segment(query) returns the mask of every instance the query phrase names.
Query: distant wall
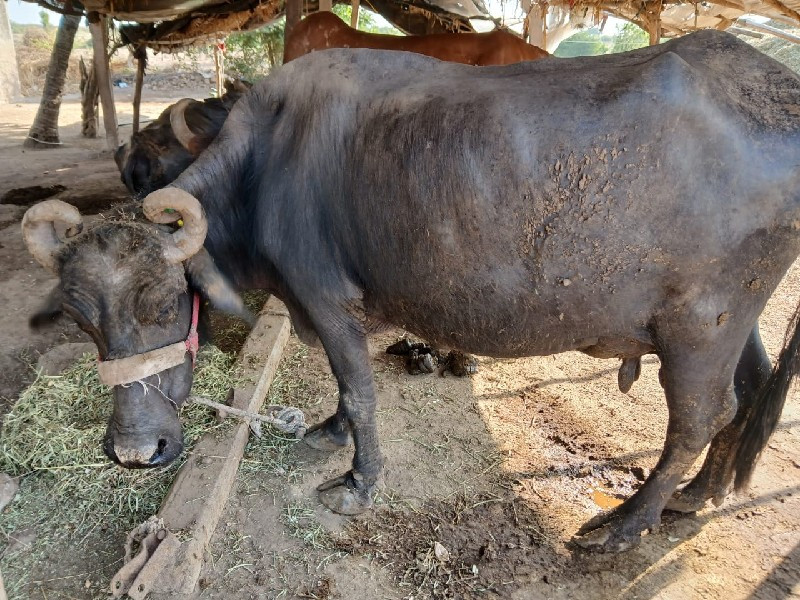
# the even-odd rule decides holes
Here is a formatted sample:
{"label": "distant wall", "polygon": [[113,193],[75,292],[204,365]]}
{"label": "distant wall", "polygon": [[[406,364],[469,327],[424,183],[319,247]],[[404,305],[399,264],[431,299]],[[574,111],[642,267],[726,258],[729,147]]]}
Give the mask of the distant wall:
{"label": "distant wall", "polygon": [[20,85],[16,57],[10,23],[7,11],[7,4],[6,0],[0,0],[0,103],[8,103],[14,101],[20,94]]}

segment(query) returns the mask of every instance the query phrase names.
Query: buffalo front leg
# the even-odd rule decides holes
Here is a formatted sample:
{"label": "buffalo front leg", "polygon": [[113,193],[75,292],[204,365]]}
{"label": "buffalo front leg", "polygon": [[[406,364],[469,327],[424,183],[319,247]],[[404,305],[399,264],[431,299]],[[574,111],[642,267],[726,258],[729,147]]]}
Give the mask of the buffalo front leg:
{"label": "buffalo front leg", "polygon": [[769,377],[771,370],[771,365],[756,325],[751,332],[737,365],[734,377],[734,385],[738,406],[737,412],[732,422],[723,428],[713,439],[705,460],[698,474],[681,491],[676,493],[666,506],[667,509],[681,512],[694,512],[703,508],[707,500],[712,499],[715,505],[721,504],[731,488],[735,474],[735,466],[734,461],[741,434],[752,413],[752,409],[758,398],[759,391]]}
{"label": "buffalo front leg", "polygon": [[715,434],[733,418],[735,400],[732,388],[733,359],[728,367],[723,357],[709,357],[692,350],[676,354],[674,349],[666,356],[662,356],[661,378],[668,405],[669,419],[664,449],[658,463],[641,488],[616,509],[593,518],[581,528],[575,541],[582,547],[604,551],[623,551],[638,544],[643,530],[658,530],[662,511],[683,476]]}
{"label": "buffalo front leg", "polygon": [[341,440],[351,432],[355,447],[355,452],[351,470],[344,474],[320,485],[318,489],[321,502],[332,511],[347,515],[359,514],[372,507],[374,495],[378,488],[382,473],[383,463],[378,441],[375,411],[375,395],[372,371],[369,360],[366,337],[356,326],[346,325],[333,332],[320,331],[320,338],[328,356],[332,371],[337,380],[339,389],[339,405],[335,415],[323,423],[317,431],[324,431],[318,439]]}

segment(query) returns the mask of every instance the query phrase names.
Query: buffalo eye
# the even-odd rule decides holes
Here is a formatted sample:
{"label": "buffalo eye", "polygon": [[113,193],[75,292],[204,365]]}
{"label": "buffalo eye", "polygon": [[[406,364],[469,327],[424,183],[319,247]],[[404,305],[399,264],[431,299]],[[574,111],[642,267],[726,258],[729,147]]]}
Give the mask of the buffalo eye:
{"label": "buffalo eye", "polygon": [[164,325],[174,320],[176,313],[176,300],[173,300],[169,302],[161,307],[156,318],[156,322],[160,325]]}

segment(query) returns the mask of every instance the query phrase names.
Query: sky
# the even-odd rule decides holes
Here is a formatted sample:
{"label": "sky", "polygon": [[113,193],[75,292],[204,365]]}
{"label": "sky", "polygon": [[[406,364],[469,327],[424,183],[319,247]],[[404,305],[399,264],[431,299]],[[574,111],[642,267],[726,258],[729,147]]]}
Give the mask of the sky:
{"label": "sky", "polygon": [[[36,24],[40,23],[39,12],[44,9],[37,4],[20,0],[7,0],[7,6],[9,17],[12,22],[23,24]],[[55,24],[60,20],[60,15],[51,11],[46,11],[50,13],[50,23]]]}

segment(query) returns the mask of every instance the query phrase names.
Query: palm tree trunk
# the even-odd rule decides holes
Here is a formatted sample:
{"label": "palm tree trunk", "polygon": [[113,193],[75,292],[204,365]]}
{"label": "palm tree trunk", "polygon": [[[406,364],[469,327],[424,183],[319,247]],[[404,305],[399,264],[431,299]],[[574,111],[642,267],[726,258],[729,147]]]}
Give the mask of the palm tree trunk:
{"label": "palm tree trunk", "polygon": [[34,122],[24,143],[25,147],[43,148],[54,147],[60,143],[58,132],[58,119],[69,58],[72,48],[74,39],[81,17],[68,15],[64,15],[61,19],[52,52],[39,108]]}

